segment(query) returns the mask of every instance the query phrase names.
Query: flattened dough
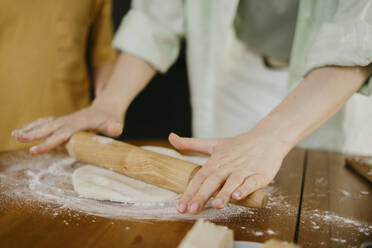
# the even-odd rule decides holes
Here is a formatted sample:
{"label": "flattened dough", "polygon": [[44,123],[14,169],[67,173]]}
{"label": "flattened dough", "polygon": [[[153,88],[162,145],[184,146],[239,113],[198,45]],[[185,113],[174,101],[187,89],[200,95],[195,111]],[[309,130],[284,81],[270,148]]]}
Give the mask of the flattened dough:
{"label": "flattened dough", "polygon": [[[74,189],[81,197],[89,198],[99,200],[108,200],[118,202],[130,202],[134,203],[139,202],[164,202],[176,199],[178,198],[178,194],[174,192],[137,180],[115,172],[95,166],[89,165],[85,165],[75,170],[72,176],[72,181]],[[161,147],[145,146],[143,148],[178,158],[187,160],[191,160],[188,158],[183,158],[183,156],[174,150]]]}

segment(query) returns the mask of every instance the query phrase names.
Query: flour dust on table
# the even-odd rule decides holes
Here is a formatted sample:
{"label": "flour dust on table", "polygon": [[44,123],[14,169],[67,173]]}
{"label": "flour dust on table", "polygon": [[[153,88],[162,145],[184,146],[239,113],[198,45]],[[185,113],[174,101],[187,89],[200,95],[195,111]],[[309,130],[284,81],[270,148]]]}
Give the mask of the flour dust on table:
{"label": "flour dust on table", "polygon": [[[74,172],[91,165],[78,162],[73,158],[69,157],[64,149],[60,148],[53,152],[41,155],[34,156],[23,150],[10,153],[0,157],[0,194],[6,195],[11,201],[21,204],[30,203],[34,209],[40,206],[40,209],[54,209],[56,216],[60,212],[67,210],[76,211],[92,215],[120,219],[161,219],[165,220],[188,219],[194,219],[203,218],[211,220],[218,220],[227,219],[245,213],[255,214],[255,210],[239,206],[231,205],[222,210],[214,210],[208,202],[206,208],[201,214],[197,216],[189,214],[179,214],[176,209],[176,194],[167,190],[161,189],[155,186],[143,183],[136,180],[135,186],[127,181],[132,178],[125,179],[126,187],[134,187],[129,191],[133,194],[138,189],[138,185],[147,188],[151,188],[150,192],[162,192],[156,196],[153,195],[150,201],[145,199],[138,200],[127,192],[121,192],[121,199],[109,198],[115,201],[103,200],[98,200],[82,197],[75,191],[71,179]],[[113,187],[105,176],[104,182],[96,183],[96,187],[102,187],[106,184],[109,184],[111,192],[117,190],[117,184]],[[205,158],[189,156],[184,156],[190,161],[201,164],[207,159]],[[150,148],[154,151],[154,149],[158,152],[165,151],[165,148]],[[167,151],[174,156],[183,156],[174,151]],[[162,199],[162,194],[167,191],[167,197]],[[96,170],[91,174],[94,177]],[[119,175],[121,179],[126,176]],[[111,171],[105,170],[110,175]],[[47,215],[50,211],[45,211]],[[119,174],[115,173],[115,177]],[[102,168],[94,167],[98,169]]]}
{"label": "flour dust on table", "polygon": [[[295,214],[298,210],[298,205],[291,203],[286,192],[282,189],[272,184],[264,189],[269,195],[269,201],[265,209],[255,209],[242,207],[230,204],[222,210],[214,210],[209,203],[198,216],[187,214],[179,214],[176,209],[176,199],[158,202],[144,201],[125,203],[103,200],[97,200],[81,197],[74,189],[71,178],[73,173],[78,169],[89,165],[77,162],[74,158],[69,157],[64,149],[60,148],[54,151],[46,154],[34,156],[24,150],[6,153],[0,156],[0,199],[18,205],[23,209],[25,205],[29,205],[29,210],[49,216],[55,217],[66,214],[72,218],[79,219],[85,215],[99,216],[113,219],[180,220],[184,219],[191,220],[202,218],[215,221],[224,220],[234,221],[242,216],[250,221],[249,225],[240,227],[242,232],[248,232],[255,236],[260,236],[264,234],[277,235],[279,230],[272,231],[269,223],[264,224],[256,217],[267,213],[274,213],[279,216],[282,212]],[[352,233],[356,236],[362,234],[372,235],[372,227],[368,222],[358,221],[346,216],[339,216],[335,213],[313,210],[304,210],[303,215],[312,215],[311,224],[313,229],[323,228],[324,222],[333,225],[348,227],[352,230],[358,227],[357,233]],[[181,157],[198,164],[203,164],[206,158],[188,156]],[[370,194],[364,194],[355,195],[350,193],[350,197],[370,197]],[[67,225],[71,222],[67,219],[63,221]],[[182,156],[176,152],[172,151],[175,156]],[[157,148],[161,151],[165,148]],[[259,221],[259,225],[253,225]],[[339,238],[336,234],[333,238]]]}

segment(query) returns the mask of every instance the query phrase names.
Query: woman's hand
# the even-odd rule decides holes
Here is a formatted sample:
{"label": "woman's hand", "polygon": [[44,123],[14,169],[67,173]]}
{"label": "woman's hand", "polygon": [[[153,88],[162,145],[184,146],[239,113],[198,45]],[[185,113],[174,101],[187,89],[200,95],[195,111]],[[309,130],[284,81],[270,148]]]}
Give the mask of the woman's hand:
{"label": "woman's hand", "polygon": [[44,139],[44,142],[37,146],[31,147],[30,152],[34,154],[42,153],[47,151],[66,141],[76,132],[84,130],[88,130],[100,132],[108,136],[113,137],[119,136],[122,133],[124,116],[128,107],[137,94],[143,89],[155,74],[156,70],[152,66],[142,59],[126,52],[122,52],[113,66],[111,76],[103,76],[100,81],[108,79],[107,84],[102,84],[98,92],[96,91],[97,96],[92,105],[89,107],[69,115],[58,118],[43,118],[33,122],[21,129],[13,131],[12,134],[19,142],[29,142]]}
{"label": "woman's hand", "polygon": [[181,138],[174,134],[170,135],[169,140],[177,149],[196,151],[212,155],[206,164],[198,171],[190,182],[185,192],[179,201],[177,208],[182,213],[188,211],[195,214],[199,213],[207,201],[218,189],[219,192],[211,204],[216,208],[223,208],[231,198],[239,200],[245,197],[254,191],[267,185],[276,175],[286,154],[301,140],[320,126],[342,107],[341,106],[360,88],[372,72],[372,65],[364,67],[327,67],[315,69],[307,75],[304,81],[298,86],[268,115],[264,118],[248,133],[231,138],[206,140],[200,139]]}
{"label": "woman's hand", "polygon": [[27,125],[23,128],[12,132],[12,136],[14,137],[19,141],[24,143],[44,139],[42,143],[29,149],[32,154],[38,154],[46,152],[66,141],[75,133],[79,131],[86,130],[96,131],[111,137],[119,136],[122,132],[123,128],[123,118],[122,114],[117,114],[112,108],[104,107],[99,104],[93,103],[91,106],[66,116],[58,118],[47,117],[39,119]]}
{"label": "woman's hand", "polygon": [[189,150],[209,154],[210,158],[202,168],[198,171],[190,182],[186,190],[177,204],[177,208],[180,213],[189,212],[193,214],[198,214],[215,192],[219,191],[212,202],[212,206],[217,209],[223,208],[231,199],[240,200],[246,197],[253,192],[268,185],[277,173],[285,156],[291,148],[288,145],[250,132],[246,134],[231,138],[217,139],[204,139],[182,138],[174,134],[169,135],[169,140],[174,147],[180,150]]}

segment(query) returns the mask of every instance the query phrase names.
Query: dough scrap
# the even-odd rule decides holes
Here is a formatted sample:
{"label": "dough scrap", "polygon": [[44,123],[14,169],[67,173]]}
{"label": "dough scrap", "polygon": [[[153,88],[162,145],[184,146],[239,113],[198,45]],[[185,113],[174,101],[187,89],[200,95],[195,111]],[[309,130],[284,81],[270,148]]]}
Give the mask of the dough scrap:
{"label": "dough scrap", "polygon": [[[177,193],[132,178],[115,172],[110,170],[91,165],[85,165],[75,170],[72,175],[72,182],[74,189],[81,197],[99,200],[106,200],[118,202],[136,203],[141,202],[165,202],[177,199],[179,195]],[[147,146],[142,147],[142,148],[185,160],[183,156],[175,150],[161,147]]]}
{"label": "dough scrap", "polygon": [[269,239],[271,240],[266,241],[263,246],[260,246],[260,248],[299,248],[301,247],[292,243],[281,242],[273,239]]}
{"label": "dough scrap", "polygon": [[186,235],[178,247],[179,248],[203,248],[207,247],[220,248],[233,248],[233,231],[224,226],[215,225],[214,223],[209,222],[202,219],[199,219],[190,230]]}

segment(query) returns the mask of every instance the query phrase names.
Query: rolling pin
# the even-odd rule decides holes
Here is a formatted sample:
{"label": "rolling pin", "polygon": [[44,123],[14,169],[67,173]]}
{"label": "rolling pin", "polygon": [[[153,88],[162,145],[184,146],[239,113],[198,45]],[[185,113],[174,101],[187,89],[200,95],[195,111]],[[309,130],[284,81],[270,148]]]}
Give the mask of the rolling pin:
{"label": "rolling pin", "polygon": [[[86,132],[78,132],[72,136],[66,146],[69,155],[83,162],[96,165],[128,176],[178,193],[183,193],[189,182],[201,166],[196,164],[172,157],[143,149],[136,146],[101,136]],[[261,191],[256,191],[243,200],[238,201],[232,200],[231,202],[242,206],[259,208],[264,207],[268,199],[267,194]]]}

